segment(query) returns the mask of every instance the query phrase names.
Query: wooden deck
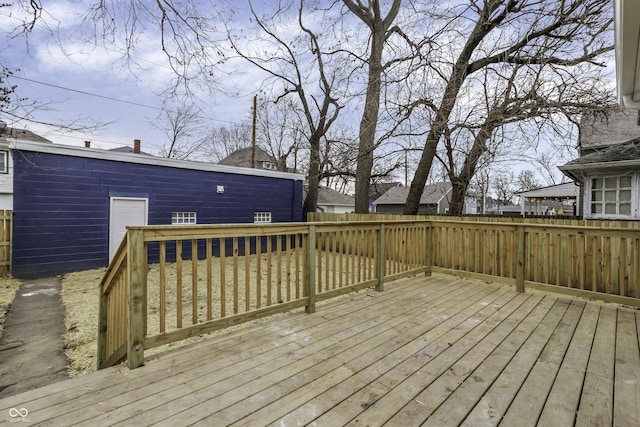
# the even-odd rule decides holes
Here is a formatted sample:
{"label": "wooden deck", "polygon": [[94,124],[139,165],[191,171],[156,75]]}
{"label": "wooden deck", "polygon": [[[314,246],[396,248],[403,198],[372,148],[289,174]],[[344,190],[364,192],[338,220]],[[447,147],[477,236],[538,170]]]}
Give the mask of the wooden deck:
{"label": "wooden deck", "polygon": [[627,426],[640,425],[640,311],[612,304],[586,301],[537,291],[518,294],[510,287],[441,275],[415,277],[388,284],[384,293],[368,290],[319,305],[317,314],[293,313],[160,355],[134,371],[119,366],[0,400],[0,423],[16,421],[8,416],[10,408],[27,408],[30,425],[41,423],[53,425],[177,425],[302,425],[333,426],[344,425],[441,426],[456,425]]}

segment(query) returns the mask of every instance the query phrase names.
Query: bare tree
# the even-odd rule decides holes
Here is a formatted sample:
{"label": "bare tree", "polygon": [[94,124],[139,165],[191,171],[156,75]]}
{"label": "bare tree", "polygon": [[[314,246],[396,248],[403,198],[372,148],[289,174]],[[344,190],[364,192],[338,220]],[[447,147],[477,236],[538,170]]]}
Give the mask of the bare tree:
{"label": "bare tree", "polygon": [[174,106],[169,106],[165,105],[165,109],[153,120],[150,120],[151,125],[162,132],[165,136],[166,140],[160,148],[160,153],[162,157],[181,159],[197,159],[202,155],[201,151],[205,143],[203,118],[201,110],[197,106],[184,102]]}
{"label": "bare tree", "polygon": [[247,122],[241,123],[231,123],[224,125],[217,125],[209,127],[203,141],[202,152],[203,159],[216,163],[238,150],[244,148],[249,147],[251,143],[251,138],[252,128],[251,124]]}
{"label": "bare tree", "polygon": [[[477,92],[475,97],[468,95],[461,122],[455,125],[453,129],[446,128],[443,136],[447,168],[453,188],[450,210],[451,215],[460,215],[463,209],[464,197],[481,159],[496,157],[501,151],[509,151],[509,155],[515,159],[522,155],[542,132],[542,127],[550,127],[561,139],[562,135],[556,125],[562,115],[576,116],[591,108],[601,108],[604,104],[612,102],[612,94],[608,90],[583,82],[584,76],[578,78],[553,69],[548,70],[515,64],[510,66],[488,66],[483,70],[481,82],[482,91]],[[465,146],[455,143],[454,136],[468,135],[472,143]],[[548,81],[555,81],[554,85],[549,85]]]}
{"label": "bare tree", "polygon": [[515,179],[512,171],[508,170],[503,170],[494,175],[492,189],[496,196],[498,202],[500,206],[509,205],[513,204],[513,198],[517,190],[515,186]]}
{"label": "bare tree", "polygon": [[0,112],[3,112],[7,110],[15,103],[14,97],[15,90],[17,86],[9,83],[8,79],[13,73],[7,68],[3,66],[0,75]]}
{"label": "bare tree", "polygon": [[[513,67],[522,67],[538,75],[561,75],[591,81],[593,74],[588,73],[600,64],[597,59],[614,48],[608,35],[612,24],[609,0],[577,0],[558,2],[546,2],[515,0],[494,0],[480,3],[471,0],[466,6],[450,9],[435,18],[451,31],[448,36],[464,40],[452,62],[443,56],[425,63],[425,69],[431,69],[433,76],[443,80],[443,89],[438,104],[429,96],[412,103],[424,105],[432,111],[433,118],[421,158],[413,178],[404,213],[415,214],[418,210],[420,197],[429,174],[439,143],[452,126],[450,122],[460,96],[466,95],[474,85],[480,90],[486,90],[490,84],[479,85],[468,77],[491,66],[494,72],[505,75],[508,81]],[[470,147],[464,180],[468,182],[474,171],[473,163],[479,158],[494,130],[502,126],[501,120],[505,117],[504,111],[522,104],[521,108],[530,109],[530,114],[524,115],[515,111],[515,116],[521,115],[522,120],[533,117],[550,118],[549,114],[536,114],[536,106],[529,103],[540,102],[546,93],[538,93],[535,87],[528,93],[514,98],[518,100],[515,106],[510,102],[492,104],[496,114],[486,111],[485,119],[475,126],[474,143]],[[558,82],[546,82],[547,86],[557,84],[558,91],[565,95],[571,95],[571,90],[565,91],[563,80]],[[511,92],[505,92],[504,102],[512,99]],[[562,96],[552,101],[564,102]],[[507,120],[514,120],[514,115],[507,115]],[[465,187],[458,184],[458,193]]]}
{"label": "bare tree", "polygon": [[[260,32],[255,43],[260,47],[254,48],[249,42],[244,46],[240,46],[240,37],[230,33],[229,38],[233,48],[241,57],[267,74],[272,85],[272,91],[281,86],[281,94],[276,98],[276,102],[291,96],[296,97],[303,114],[309,147],[309,159],[307,175],[308,187],[303,209],[304,213],[315,212],[321,171],[321,143],[336,120],[342,107],[336,90],[337,76],[342,70],[333,63],[331,69],[327,64],[327,59],[332,55],[322,47],[318,33],[305,24],[305,18],[314,11],[304,10],[304,2],[300,1],[299,5],[295,11],[299,32],[287,34],[291,29],[289,18],[292,5],[280,7],[268,16],[259,16],[250,2],[252,16]],[[317,77],[312,79],[308,76],[312,71]]]}
{"label": "bare tree", "polygon": [[530,191],[541,187],[540,183],[536,178],[535,173],[531,170],[523,170],[518,173],[516,180],[519,192],[524,191]]}
{"label": "bare tree", "polygon": [[262,102],[258,110],[257,121],[257,141],[276,161],[277,170],[286,172],[291,169],[298,170],[299,154],[307,148],[303,141],[305,136],[302,130],[305,128],[304,119],[300,114],[301,110],[292,97],[275,102],[271,101]]}

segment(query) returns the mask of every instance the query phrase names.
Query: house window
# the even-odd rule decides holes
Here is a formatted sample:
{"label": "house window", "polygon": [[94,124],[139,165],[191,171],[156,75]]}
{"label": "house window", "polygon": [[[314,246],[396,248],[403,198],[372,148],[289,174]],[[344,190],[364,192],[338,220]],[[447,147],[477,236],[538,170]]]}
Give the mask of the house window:
{"label": "house window", "polygon": [[0,173],[7,174],[8,172],[8,152],[4,151],[0,151]]}
{"label": "house window", "polygon": [[271,212],[254,212],[254,223],[271,223]]}
{"label": "house window", "polygon": [[263,169],[270,170],[275,170],[277,169],[275,164],[271,162],[265,161],[262,162]]}
{"label": "house window", "polygon": [[172,224],[197,224],[196,219],[196,212],[172,212]]}
{"label": "house window", "polygon": [[595,215],[608,215],[631,216],[632,212],[632,176],[619,176],[617,177],[609,177],[593,178],[591,181],[591,213]]}

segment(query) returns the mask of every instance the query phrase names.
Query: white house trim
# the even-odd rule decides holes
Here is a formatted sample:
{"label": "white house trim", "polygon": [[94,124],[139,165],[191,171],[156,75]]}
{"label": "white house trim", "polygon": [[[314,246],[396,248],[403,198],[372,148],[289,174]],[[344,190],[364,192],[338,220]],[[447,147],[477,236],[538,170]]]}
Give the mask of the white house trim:
{"label": "white house trim", "polygon": [[616,76],[618,92],[618,100],[621,106],[629,108],[640,109],[640,76],[638,72],[640,68],[640,19],[640,2],[636,0],[614,0],[614,25]]}
{"label": "white house trim", "polygon": [[603,219],[626,220],[635,220],[640,219],[640,172],[633,172],[631,175],[631,214],[629,215],[605,214],[607,213],[596,214],[591,212],[592,182],[594,178],[609,178],[619,177],[625,175],[629,175],[629,173],[617,174],[613,173],[605,175],[602,174],[586,175],[584,181],[584,190],[583,207],[584,217],[588,219]]}

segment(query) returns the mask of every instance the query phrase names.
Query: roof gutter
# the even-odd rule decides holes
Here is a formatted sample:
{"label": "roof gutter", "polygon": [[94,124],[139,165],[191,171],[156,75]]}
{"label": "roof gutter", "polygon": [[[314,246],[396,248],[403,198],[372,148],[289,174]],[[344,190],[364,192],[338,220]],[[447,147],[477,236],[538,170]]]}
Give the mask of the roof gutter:
{"label": "roof gutter", "polygon": [[640,18],[640,3],[636,0],[614,0],[614,24],[616,76],[619,104],[623,107],[640,110]]}

